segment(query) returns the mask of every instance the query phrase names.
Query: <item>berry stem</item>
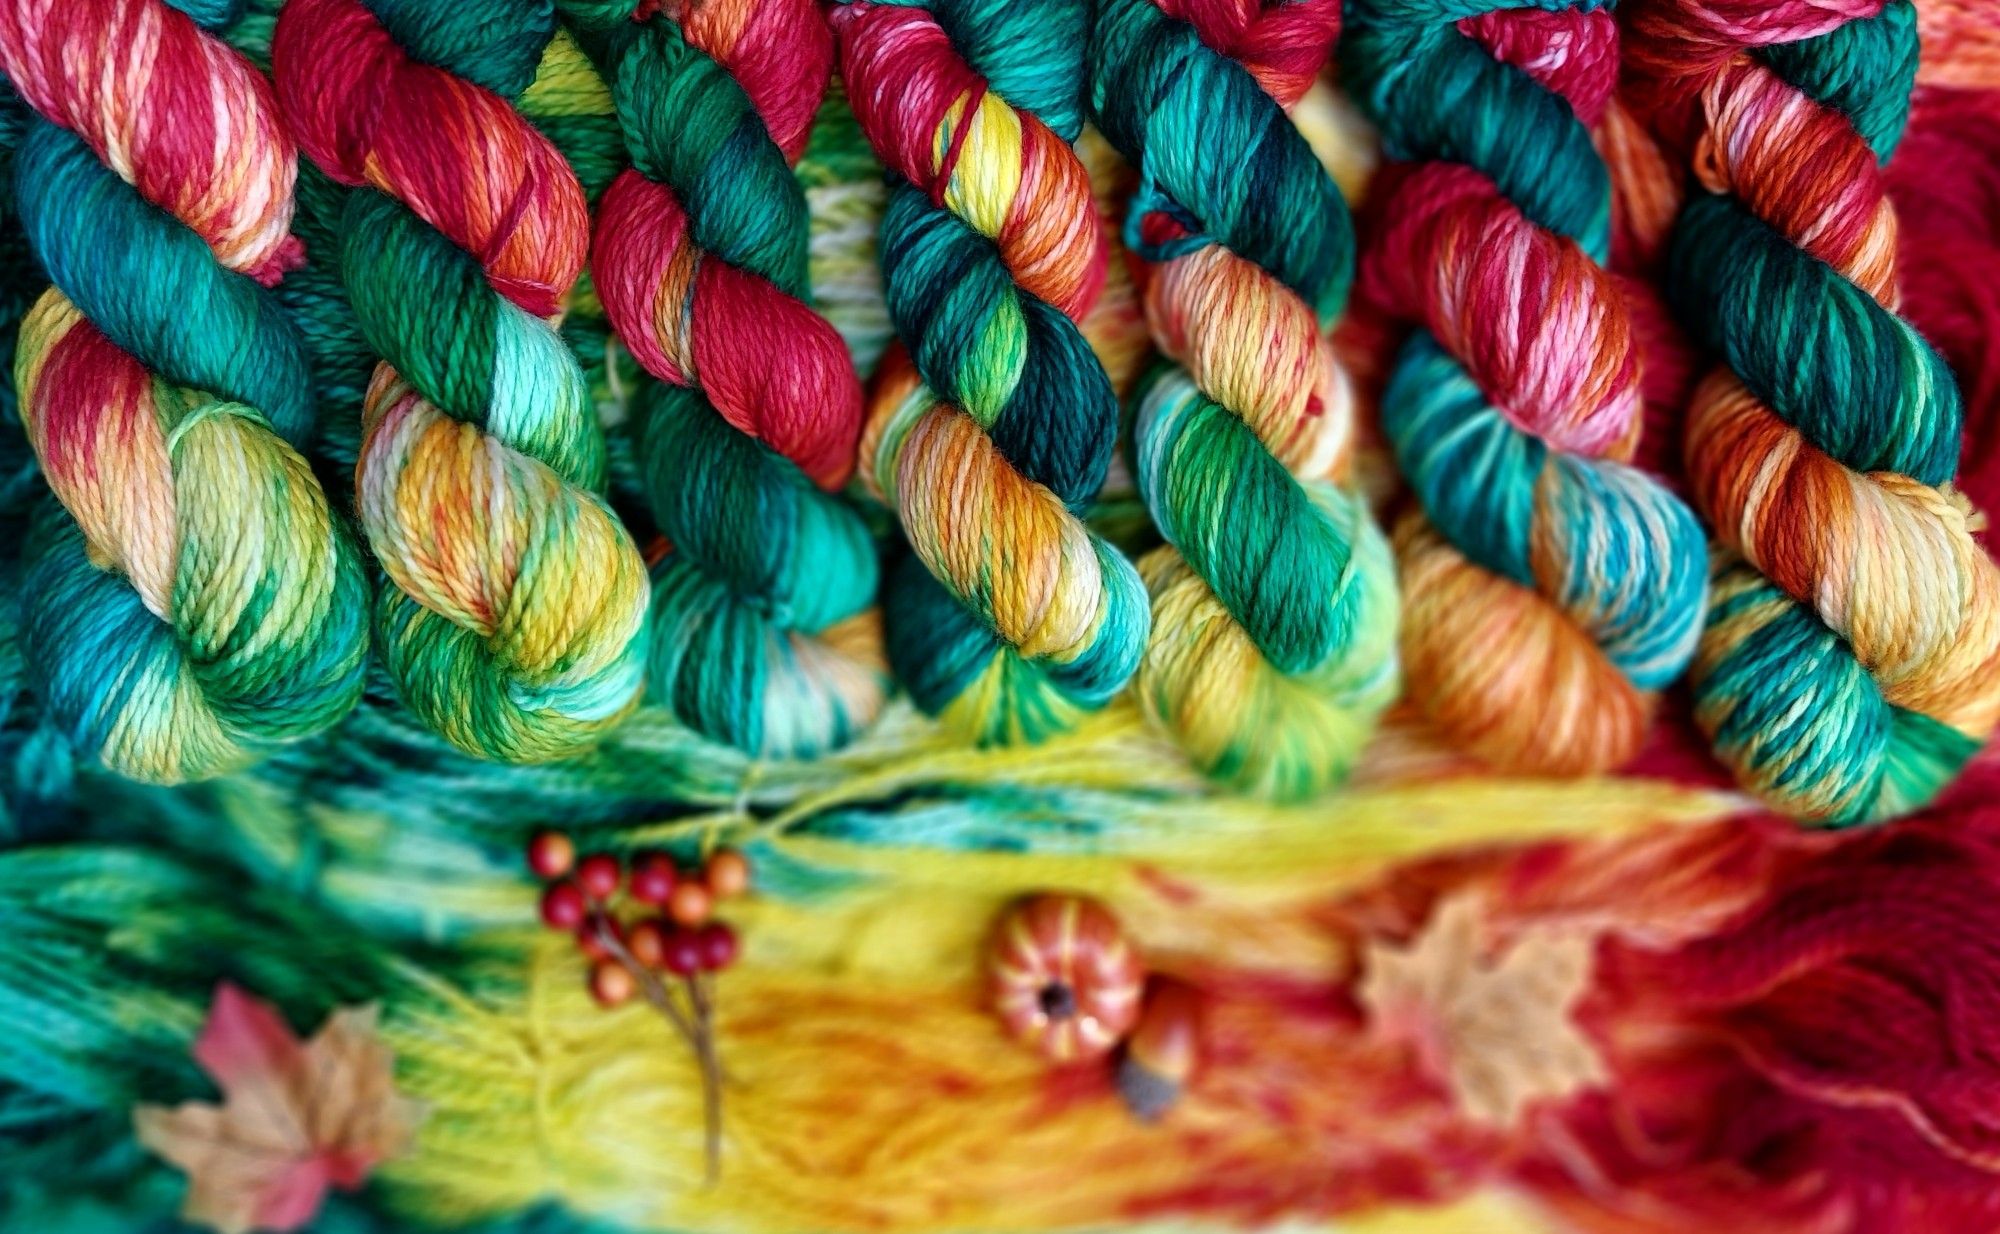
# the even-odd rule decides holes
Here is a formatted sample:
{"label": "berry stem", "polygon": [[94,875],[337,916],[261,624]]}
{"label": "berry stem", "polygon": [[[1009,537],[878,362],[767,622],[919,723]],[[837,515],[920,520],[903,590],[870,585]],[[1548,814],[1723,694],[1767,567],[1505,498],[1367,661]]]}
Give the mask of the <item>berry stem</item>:
{"label": "berry stem", "polygon": [[712,1000],[696,975],[685,978],[689,1003],[694,1013],[692,1020],[673,999],[671,993],[654,972],[638,962],[615,932],[604,924],[609,919],[598,904],[596,932],[598,940],[611,957],[634,976],[643,997],[672,1024],[696,1055],[702,1078],[704,1112],[706,1181],[712,1186],[719,1181],[721,1144],[721,1073],[714,1042]]}
{"label": "berry stem", "polygon": [[638,962],[615,932],[603,924],[607,919],[600,914],[596,919],[595,933],[598,942],[611,957],[634,976],[643,998],[671,1023],[691,1048],[699,1052],[701,1048],[696,1025],[673,1000],[669,991],[653,972]]}
{"label": "berry stem", "polygon": [[695,974],[685,978],[691,1004],[695,1012],[698,1039],[697,1052],[703,1075],[705,1103],[705,1142],[709,1183],[713,1185],[719,1178],[721,1141],[721,1096],[722,1076],[715,1043],[713,1004],[707,988],[705,975]]}

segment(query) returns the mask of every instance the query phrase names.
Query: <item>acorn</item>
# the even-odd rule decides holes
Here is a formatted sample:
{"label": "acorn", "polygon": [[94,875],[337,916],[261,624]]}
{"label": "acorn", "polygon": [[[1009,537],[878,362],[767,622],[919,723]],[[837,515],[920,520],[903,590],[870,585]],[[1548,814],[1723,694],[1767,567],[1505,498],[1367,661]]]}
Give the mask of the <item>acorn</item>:
{"label": "acorn", "polygon": [[1016,904],[998,922],[988,958],[989,990],[993,1008],[1008,1031],[1059,1064],[1106,1056],[1129,1033],[1138,1016],[1145,971],[1110,910],[1093,900],[1071,895],[1043,894]]}
{"label": "acorn", "polygon": [[1130,1111],[1144,1122],[1158,1121],[1177,1103],[1200,1063],[1203,1001],[1191,986],[1170,978],[1157,978],[1149,984],[1140,1020],[1126,1044],[1116,1072],[1116,1088]]}

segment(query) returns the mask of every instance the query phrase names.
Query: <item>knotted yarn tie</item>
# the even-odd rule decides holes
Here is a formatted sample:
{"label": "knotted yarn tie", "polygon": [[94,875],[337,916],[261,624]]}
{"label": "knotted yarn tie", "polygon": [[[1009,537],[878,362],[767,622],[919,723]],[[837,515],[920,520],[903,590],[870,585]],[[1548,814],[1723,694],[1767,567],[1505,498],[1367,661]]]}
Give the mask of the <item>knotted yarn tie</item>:
{"label": "knotted yarn tie", "polygon": [[1071,144],[1081,131],[1087,16],[1084,0],[1018,6],[995,0],[934,0],[923,6],[853,0],[832,10],[847,90],[860,126],[883,163],[900,178],[882,223],[881,253],[889,310],[908,355],[885,358],[863,434],[858,471],[864,486],[895,510],[913,552],[890,581],[885,602],[891,660],[912,698],[955,730],[983,743],[1035,742],[1069,729],[1124,688],[1144,648],[1148,616],[1142,585],[1130,562],[1087,527],[1080,516],[1104,480],[1115,440],[1117,407],[1108,377],[1078,327],[1103,285],[1106,250],[1087,174]]}
{"label": "knotted yarn tie", "polygon": [[1685,450],[1692,494],[1718,540],[1709,610],[1692,676],[1698,722],[1740,782],[1778,808],[1809,821],[1848,824],[1890,818],[1925,805],[1950,783],[2000,719],[2000,573],[1970,535],[1967,504],[1950,488],[1960,453],[1961,402],[1949,368],[1896,310],[1896,219],[1881,172],[1901,135],[1917,61],[1916,16],[1909,0],[1750,4],[1743,0],[1650,0],[1632,7],[1627,62],[1636,108],[1694,171],[1700,190],[1681,212],[1668,255],[1668,297],[1689,329],[1727,362],[1700,385],[1689,410]]}
{"label": "knotted yarn tie", "polygon": [[1313,82],[1338,33],[1339,5],[1328,0],[1258,6],[1171,0],[1105,0],[1096,7],[1090,44],[1092,120],[1141,177],[1127,226],[1129,247],[1152,263],[1143,275],[1147,327],[1165,358],[1137,393],[1133,434],[1138,487],[1167,544],[1140,563],[1153,603],[1153,634],[1136,684],[1140,703],[1205,773],[1234,788],[1283,799],[1311,796],[1343,778],[1400,686],[1395,645],[1396,589],[1391,552],[1361,496],[1342,487],[1352,443],[1353,395],[1325,334],[1346,301],[1355,256],[1352,225],[1341,195],[1285,112]]}
{"label": "knotted yarn tie", "polygon": [[703,0],[647,15],[652,6],[585,0],[564,7],[585,28],[609,79],[634,165],[613,181],[600,202],[592,255],[592,277],[608,316],[634,357],[654,378],[635,403],[635,446],[649,501],[671,550],[655,568],[649,686],[652,696],[694,729],[754,754],[810,758],[849,742],[872,722],[885,698],[874,543],[860,515],[838,495],[852,470],[862,417],[860,384],[840,334],[807,305],[808,218],[803,190],[792,174],[832,71],[832,35],[814,0]]}
{"label": "knotted yarn tie", "polygon": [[270,85],[234,50],[163,0],[9,0],[0,6],[0,67],[37,115],[17,152],[14,194],[28,241],[53,284],[23,320],[15,363],[20,412],[45,476],[68,517],[51,507],[37,515],[25,556],[23,627],[48,712],[78,748],[123,775],[168,784],[226,773],[337,723],[360,699],[368,643],[365,578],[358,553],[299,451],[312,433],[314,390],[302,335],[268,289],[301,260],[290,231],[297,151],[279,123]]}
{"label": "knotted yarn tie", "polygon": [[555,29],[549,5],[531,0],[474,0],[442,9],[418,0],[291,0],[280,13],[271,54],[279,100],[305,152],[332,178],[353,188],[341,224],[341,276],[362,332],[381,360],[367,393],[357,483],[357,512],[388,578],[374,616],[385,662],[404,702],[430,726],[470,754],[517,762],[548,760],[585,749],[635,706],[643,683],[647,574],[635,544],[601,497],[606,449],[581,368],[552,325],[587,255],[588,220],[581,186],[556,149],[508,101],[526,88]]}
{"label": "knotted yarn tie", "polygon": [[1405,606],[1401,639],[1410,700],[1443,737],[1499,769],[1553,776],[1610,772],[1636,755],[1650,726],[1654,693],[1680,676],[1693,653],[1705,603],[1706,541],[1693,513],[1658,480],[1628,464],[1643,424],[1639,354],[1623,291],[1609,271],[1611,181],[1591,136],[1617,81],[1618,28],[1608,7],[1594,1],[1528,9],[1415,0],[1355,0],[1343,49],[1344,80],[1382,130],[1388,154],[1409,163],[1382,209],[1386,224],[1363,271],[1370,297],[1421,327],[1406,344],[1382,398],[1381,423],[1420,506],[1396,530]]}

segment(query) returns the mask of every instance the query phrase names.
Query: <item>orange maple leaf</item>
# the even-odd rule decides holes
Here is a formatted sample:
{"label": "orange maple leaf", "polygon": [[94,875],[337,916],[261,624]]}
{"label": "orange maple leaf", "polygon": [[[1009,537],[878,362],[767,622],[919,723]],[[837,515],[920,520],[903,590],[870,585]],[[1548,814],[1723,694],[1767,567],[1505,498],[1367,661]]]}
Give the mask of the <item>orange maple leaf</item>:
{"label": "orange maple leaf", "polygon": [[393,1055],[378,1035],[376,1007],[342,1008],[329,1017],[309,1042],[301,1043],[275,1009],[226,982],[219,986],[192,1054],[223,1091],[222,1105],[190,1101],[177,1107],[139,1106],[133,1118],[140,1142],[184,1171],[190,1180],[182,1217],[228,1234],[299,1229],[317,1214],[328,1188],[357,1189],[376,1164],[407,1151],[423,1109],[395,1091],[392,1078]]}

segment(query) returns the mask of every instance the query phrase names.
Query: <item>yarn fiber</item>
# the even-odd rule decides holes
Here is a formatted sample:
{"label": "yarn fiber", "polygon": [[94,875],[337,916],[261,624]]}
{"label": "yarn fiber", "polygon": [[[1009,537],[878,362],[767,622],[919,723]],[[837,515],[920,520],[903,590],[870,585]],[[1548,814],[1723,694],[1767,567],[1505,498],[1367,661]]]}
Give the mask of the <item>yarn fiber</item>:
{"label": "yarn fiber", "polygon": [[1680,676],[1693,654],[1704,610],[1706,539],[1692,512],[1657,480],[1628,464],[1643,426],[1640,361],[1623,291],[1604,266],[1610,252],[1611,183],[1591,135],[1616,84],[1618,31],[1610,12],[1592,0],[1534,10],[1413,0],[1354,0],[1343,57],[1347,83],[1382,130],[1389,155],[1412,162],[1382,208],[1386,225],[1364,273],[1375,299],[1422,326],[1405,344],[1381,401],[1381,426],[1423,511],[1400,522],[1396,536],[1405,603],[1401,642],[1410,701],[1443,736],[1499,769],[1574,776],[1613,770],[1636,754],[1650,726],[1653,694]]}
{"label": "yarn fiber", "polygon": [[1731,0],[1655,0],[1633,10],[1630,60],[1648,114],[1693,167],[1701,189],[1682,211],[1669,251],[1668,294],[1679,316],[1728,363],[1702,383],[1689,410],[1685,449],[1692,493],[1721,545],[1693,680],[1697,720],[1738,780],[1780,809],[1803,818],[1841,825],[1891,817],[1928,803],[1950,782],[2000,719],[2000,573],[1970,535],[1966,503],[1949,488],[1957,467],[1962,414],[1958,390],[1942,358],[1897,312],[1896,218],[1881,171],[1901,135],[1917,60],[1915,13],[1908,0],[1750,6]]}
{"label": "yarn fiber", "polygon": [[913,552],[890,581],[884,601],[892,664],[914,700],[950,727],[983,743],[1036,742],[1073,727],[1125,686],[1143,652],[1148,620],[1143,588],[1129,561],[1085,525],[1081,516],[1104,481],[1114,446],[1118,407],[1108,377],[1077,325],[1103,287],[1105,247],[1087,173],[1071,144],[1081,131],[1087,6],[1080,0],[1022,6],[995,0],[936,0],[927,7],[856,0],[833,10],[845,81],[857,119],[883,163],[898,176],[880,230],[887,305],[910,362],[886,359],[861,446],[860,475],[866,487],[896,511]]}
{"label": "yarn fiber", "polygon": [[756,754],[808,758],[844,744],[872,722],[884,699],[875,545],[860,515],[837,494],[851,474],[862,419],[860,383],[838,332],[807,306],[809,230],[804,192],[790,169],[802,152],[833,66],[832,34],[812,0],[700,0],[634,22],[633,4],[591,2],[570,7],[596,30],[633,165],[610,184],[599,205],[592,255],[592,278],[609,317],[634,357],[656,379],[635,399],[635,451],[652,510],[671,548],[654,568],[648,683],[652,697],[700,732]]}
{"label": "yarn fiber", "polygon": [[33,523],[22,582],[24,637],[49,714],[77,747],[123,775],[166,784],[225,773],[338,722],[360,698],[367,645],[367,588],[358,553],[300,453],[313,429],[314,388],[299,330],[268,289],[301,259],[289,231],[297,157],[264,78],[226,45],[159,0],[11,0],[0,8],[0,67],[36,113],[16,155],[15,202],[31,247],[53,284],[22,321],[15,371],[21,415],[47,481],[68,514],[48,508]]}
{"label": "yarn fiber", "polygon": [[1127,221],[1127,246],[1149,263],[1143,295],[1148,328],[1168,362],[1149,375],[1136,395],[1133,434],[1137,486],[1167,543],[1140,563],[1152,601],[1153,631],[1135,688],[1142,707],[1174,736],[1195,766],[1234,788],[1280,798],[1312,796],[1343,777],[1399,687],[1395,642],[1396,588],[1390,551],[1361,496],[1342,487],[1352,445],[1353,395],[1324,333],[1345,304],[1354,265],[1353,225],[1337,188],[1284,112],[1311,84],[1336,37],[1340,8],[1329,0],[1269,5],[1104,0],[1096,9],[1091,37],[1093,119],[1141,178]]}
{"label": "yarn fiber", "polygon": [[643,682],[646,573],[635,544],[602,498],[606,450],[582,369],[553,325],[585,259],[589,225],[579,181],[554,147],[506,101],[526,88],[555,29],[548,5],[530,0],[484,0],[444,7],[406,0],[291,0],[280,13],[272,50],[278,96],[305,152],[336,181],[355,188],[342,215],[340,271],[360,329],[382,361],[366,395],[356,495],[359,518],[388,579],[374,614],[382,656],[405,704],[463,750],[513,762],[562,757],[590,744],[635,705]]}

